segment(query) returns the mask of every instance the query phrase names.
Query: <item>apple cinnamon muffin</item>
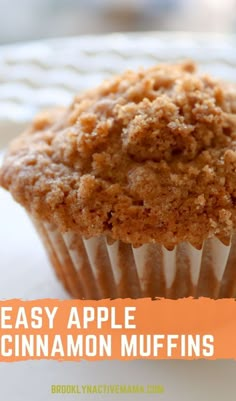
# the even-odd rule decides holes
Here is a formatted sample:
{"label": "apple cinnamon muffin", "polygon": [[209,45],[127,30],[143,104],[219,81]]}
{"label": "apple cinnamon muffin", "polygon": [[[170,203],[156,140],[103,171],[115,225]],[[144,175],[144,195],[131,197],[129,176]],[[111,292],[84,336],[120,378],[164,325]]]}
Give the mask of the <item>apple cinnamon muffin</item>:
{"label": "apple cinnamon muffin", "polygon": [[174,65],[158,65],[146,70],[129,71],[104,82],[96,88],[78,95],[68,109],[58,109],[42,113],[36,117],[28,130],[11,143],[0,172],[0,182],[28,212],[41,236],[55,270],[67,289],[74,297],[90,299],[125,297],[161,297],[176,298],[188,296],[236,297],[236,91],[234,86],[197,72],[195,64],[190,61]]}

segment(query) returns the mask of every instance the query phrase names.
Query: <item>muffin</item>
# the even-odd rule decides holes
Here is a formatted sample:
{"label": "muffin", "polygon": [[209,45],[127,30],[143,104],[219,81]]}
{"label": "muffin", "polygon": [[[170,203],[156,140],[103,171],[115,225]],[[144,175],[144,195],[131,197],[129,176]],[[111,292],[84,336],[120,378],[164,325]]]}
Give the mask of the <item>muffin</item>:
{"label": "muffin", "polygon": [[68,109],[57,109],[42,113],[36,117],[29,129],[10,145],[0,172],[0,182],[27,211],[42,239],[56,274],[73,297],[85,299],[159,297],[173,298],[206,296],[213,298],[236,296],[236,91],[233,86],[197,72],[193,62],[185,62],[175,65],[158,65],[146,70],[129,71],[104,82],[97,88],[78,95]]}

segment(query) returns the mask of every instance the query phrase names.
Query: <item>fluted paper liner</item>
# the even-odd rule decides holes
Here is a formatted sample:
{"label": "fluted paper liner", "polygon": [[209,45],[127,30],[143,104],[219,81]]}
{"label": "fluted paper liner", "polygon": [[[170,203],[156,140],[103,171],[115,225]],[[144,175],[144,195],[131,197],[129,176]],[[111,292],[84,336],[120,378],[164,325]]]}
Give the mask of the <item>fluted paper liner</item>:
{"label": "fluted paper liner", "polygon": [[109,245],[105,237],[96,237],[85,239],[76,233],[70,232],[62,234],[51,224],[34,221],[43,241],[57,275],[64,285],[73,297],[89,299],[118,298],[163,297],[175,299],[189,296],[198,297],[203,296],[212,298],[231,297],[236,297],[236,234],[233,235],[230,245],[226,246],[215,237],[205,241],[200,251],[188,243],[181,243],[172,250],[168,250],[159,244],[145,244],[136,248],[119,240]]}

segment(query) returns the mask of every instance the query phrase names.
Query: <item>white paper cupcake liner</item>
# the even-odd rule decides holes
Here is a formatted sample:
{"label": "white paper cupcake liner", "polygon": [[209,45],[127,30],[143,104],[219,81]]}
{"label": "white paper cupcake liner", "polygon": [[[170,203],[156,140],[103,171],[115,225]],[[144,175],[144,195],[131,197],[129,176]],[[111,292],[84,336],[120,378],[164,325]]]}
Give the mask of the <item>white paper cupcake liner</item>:
{"label": "white paper cupcake liner", "polygon": [[71,295],[77,298],[91,299],[114,298],[167,297],[175,299],[189,296],[198,297],[203,296],[212,298],[229,297],[236,297],[236,233],[232,237],[231,243],[228,247],[222,243],[215,237],[205,241],[201,250],[196,249],[188,243],[181,243],[171,251],[158,244],[145,244],[137,249],[119,240],[109,245],[105,237],[96,237],[85,239],[76,233],[70,232],[62,234],[51,224],[34,221],[43,241],[57,275]]}

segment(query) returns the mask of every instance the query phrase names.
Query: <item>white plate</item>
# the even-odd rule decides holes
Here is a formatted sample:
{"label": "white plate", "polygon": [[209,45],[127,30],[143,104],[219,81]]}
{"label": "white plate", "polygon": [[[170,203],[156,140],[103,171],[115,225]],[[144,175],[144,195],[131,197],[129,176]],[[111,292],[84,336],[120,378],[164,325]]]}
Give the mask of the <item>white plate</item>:
{"label": "white plate", "polygon": [[[236,80],[236,56],[234,39],[215,35],[211,36],[176,34],[150,34],[114,35],[103,37],[92,37],[45,41],[17,46],[8,46],[0,48],[0,146],[5,145],[9,138],[15,136],[30,119],[36,110],[55,104],[65,104],[69,102],[73,93],[97,82],[103,77],[126,68],[152,64],[158,61],[174,60],[192,57],[200,62],[200,68],[227,79]],[[6,401],[47,401],[55,399],[72,400],[131,400],[153,401],[159,399],[165,401],[235,401],[236,383],[235,379],[236,361],[197,361],[193,362],[177,361],[152,361],[76,363],[62,363],[49,361],[0,364],[0,399]],[[10,195],[0,189],[0,299],[19,298],[29,299],[49,297],[56,298],[68,298],[52,272],[41,244],[24,211],[20,206],[13,202]],[[57,396],[50,394],[50,385],[55,384],[94,384],[162,384],[165,388],[164,395],[148,396],[137,395],[83,396]]]}

